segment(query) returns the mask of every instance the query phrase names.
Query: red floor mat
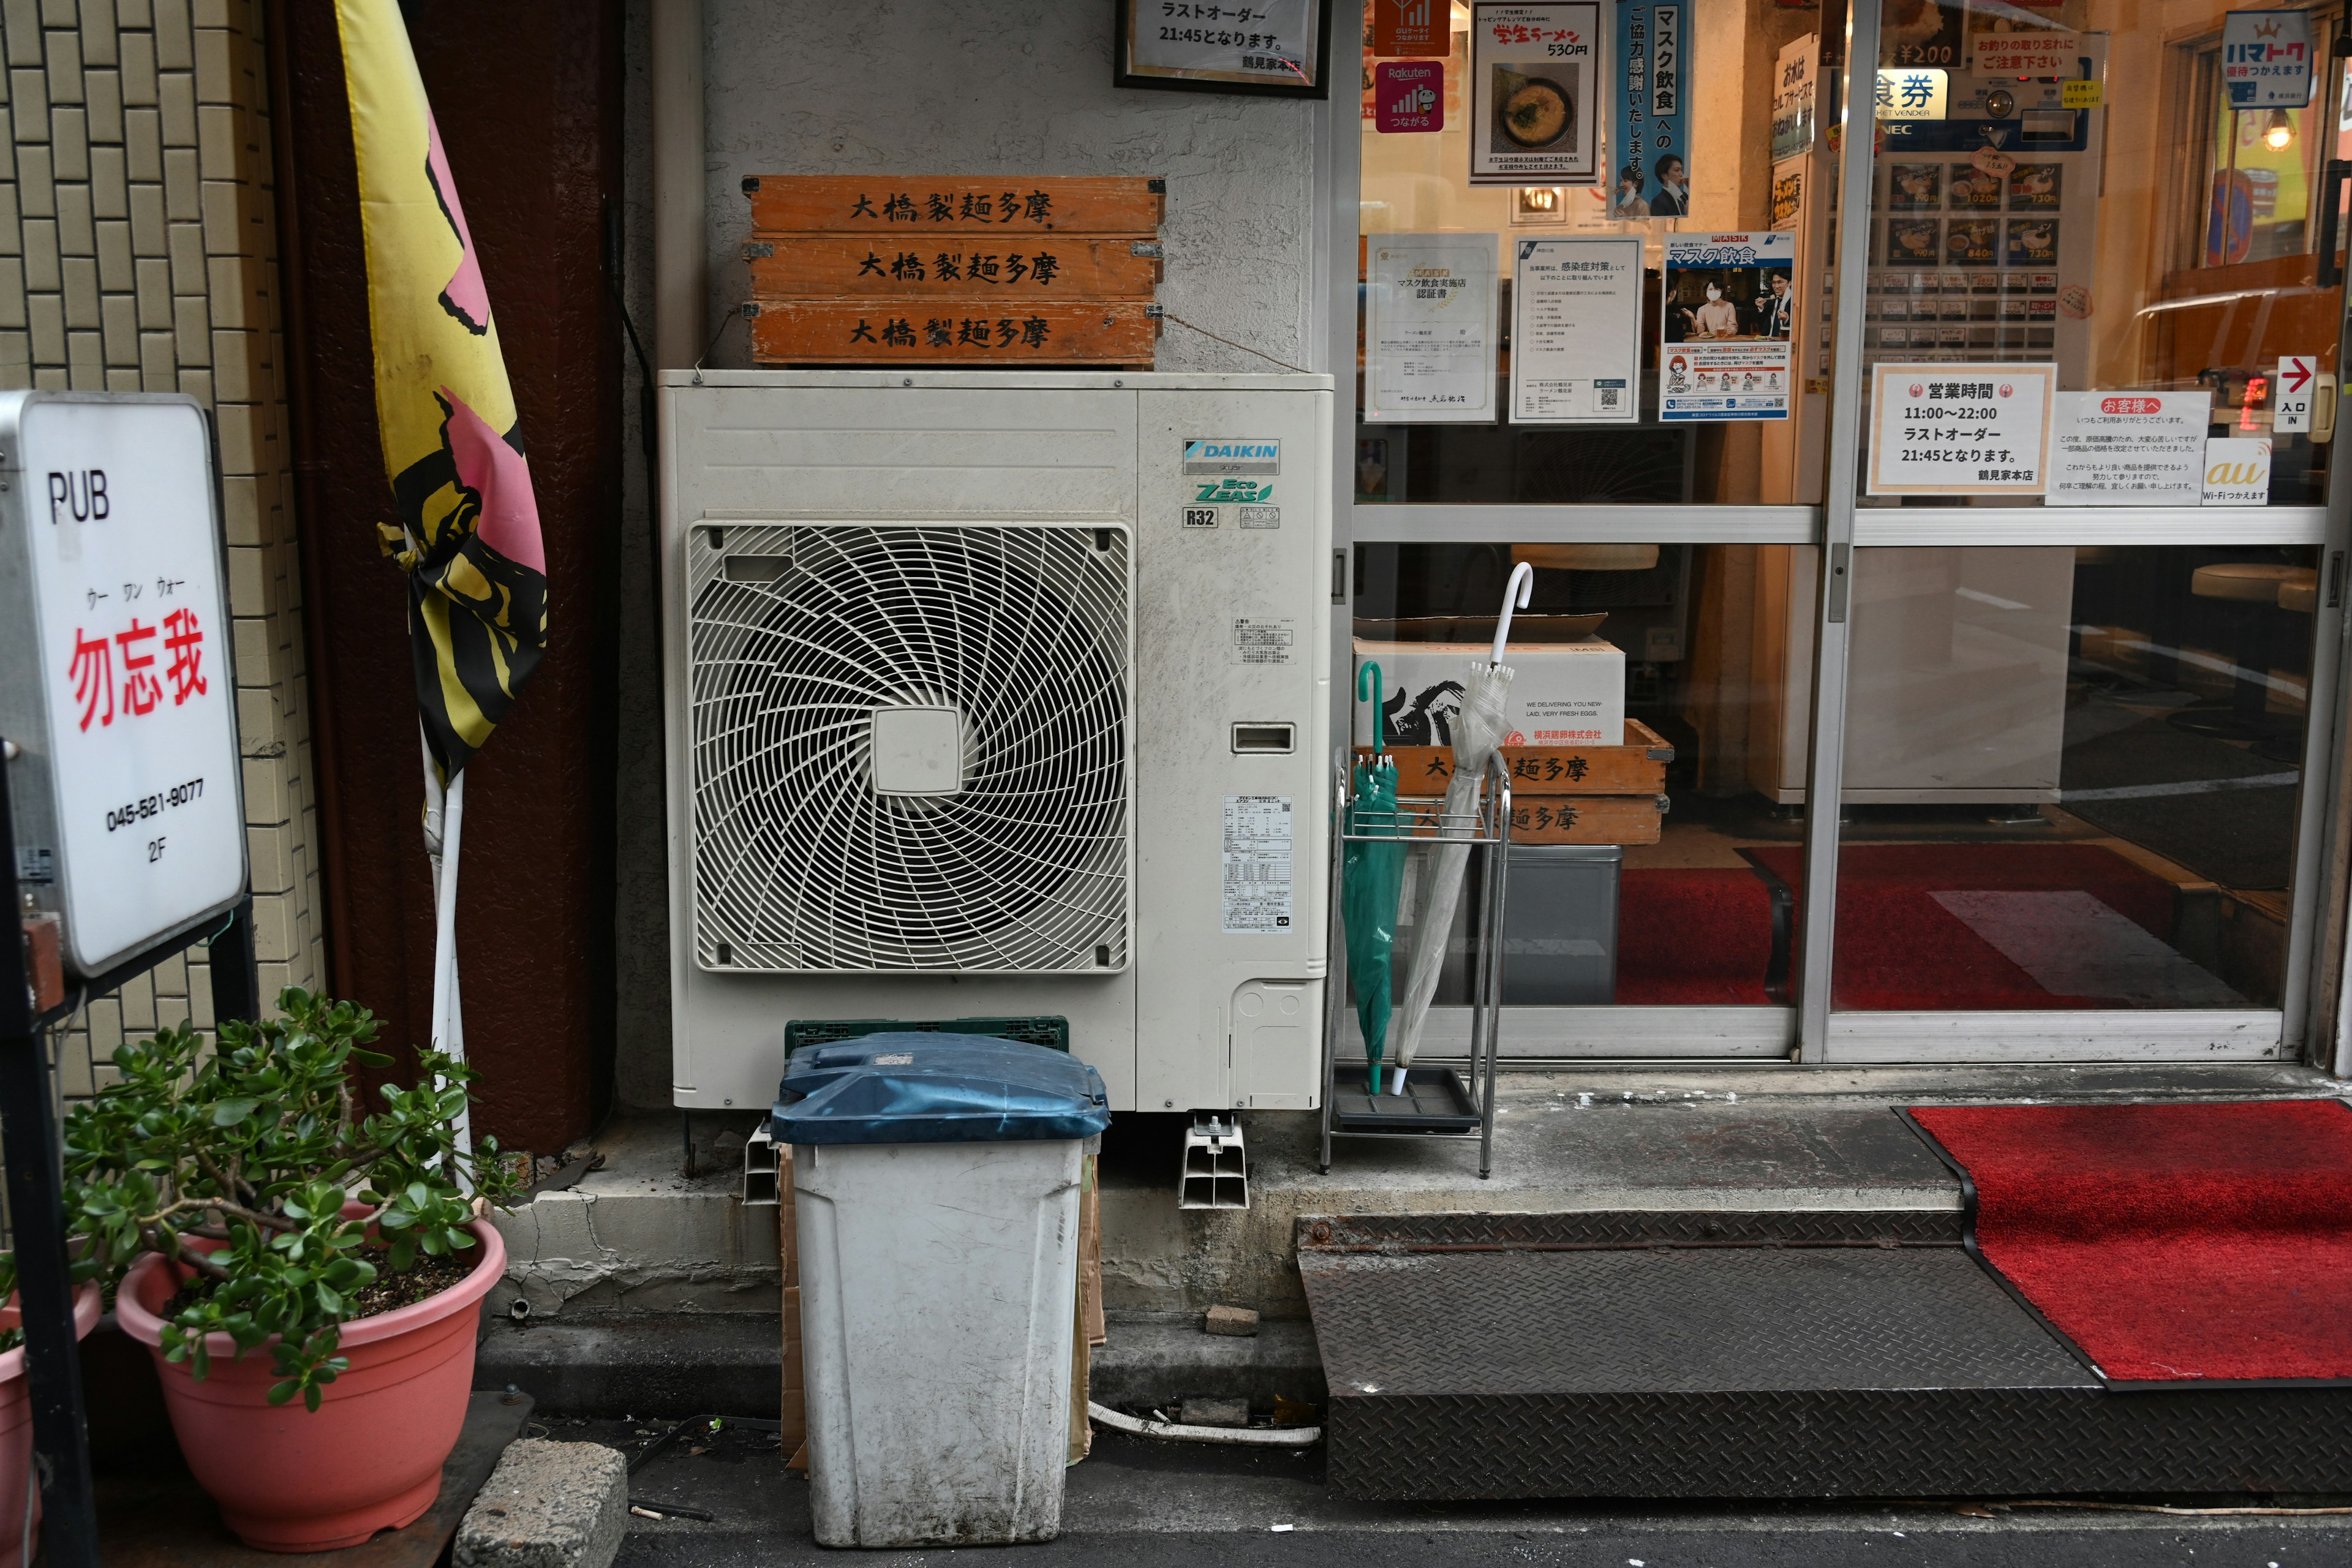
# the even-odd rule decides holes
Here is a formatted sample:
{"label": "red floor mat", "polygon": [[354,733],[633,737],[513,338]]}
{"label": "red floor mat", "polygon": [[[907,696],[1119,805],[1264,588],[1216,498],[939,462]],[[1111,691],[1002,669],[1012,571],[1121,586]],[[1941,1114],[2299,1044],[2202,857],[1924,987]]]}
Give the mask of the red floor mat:
{"label": "red floor mat", "polygon": [[1765,990],[1772,940],[1769,886],[1752,871],[1744,868],[1627,869],[1622,876],[1616,1002],[1626,1005],[1765,1005],[1771,1000]]}
{"label": "red floor mat", "polygon": [[1966,1173],[1975,1191],[1970,1223],[1978,1255],[2112,1381],[2352,1379],[2352,1110],[2335,1100],[2253,1103],[1912,1108],[1910,1116]]}
{"label": "red floor mat", "polygon": [[[1935,900],[1938,891],[2084,891],[2160,939],[2170,931],[2174,894],[2170,884],[2104,847],[2090,845],[1954,844],[1950,845],[1847,845],[1840,854],[1833,1005],[1841,1009],[1898,1010],[2094,1008],[2116,1005],[2106,999],[2053,994]],[[1794,889],[1801,927],[1803,853],[1798,847],[1769,847],[1747,851]]]}

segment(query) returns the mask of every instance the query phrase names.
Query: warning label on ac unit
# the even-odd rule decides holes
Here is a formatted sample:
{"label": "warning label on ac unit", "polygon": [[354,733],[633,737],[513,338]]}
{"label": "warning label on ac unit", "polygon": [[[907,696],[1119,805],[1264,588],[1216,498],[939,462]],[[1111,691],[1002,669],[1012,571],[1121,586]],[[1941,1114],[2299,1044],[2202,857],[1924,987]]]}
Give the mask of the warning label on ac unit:
{"label": "warning label on ac unit", "polygon": [[1234,616],[1233,620],[1229,663],[1240,665],[1271,666],[1290,664],[1295,657],[1298,622],[1294,618]]}
{"label": "warning label on ac unit", "polygon": [[1284,932],[1291,929],[1293,915],[1293,799],[1287,796],[1239,795],[1224,797],[1223,855],[1223,931],[1240,934]]}

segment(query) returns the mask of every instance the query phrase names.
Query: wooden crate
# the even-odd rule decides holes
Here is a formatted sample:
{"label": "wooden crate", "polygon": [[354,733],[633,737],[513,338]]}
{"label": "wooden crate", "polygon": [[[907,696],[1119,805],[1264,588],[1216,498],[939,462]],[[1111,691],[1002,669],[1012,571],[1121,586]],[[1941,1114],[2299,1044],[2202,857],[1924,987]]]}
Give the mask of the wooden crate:
{"label": "wooden crate", "polygon": [[1523,797],[1514,793],[1510,838],[1514,844],[1653,845],[1660,841],[1663,817],[1670,804],[1664,795],[1592,795]]}
{"label": "wooden crate", "polygon": [[755,236],[817,233],[906,236],[957,233],[1133,235],[1157,232],[1164,214],[1165,181],[1158,178],[1102,176],[992,177],[880,175],[755,175],[743,179]]}
{"label": "wooden crate", "polygon": [[[1674,748],[1654,731],[1635,719],[1625,721],[1626,743],[1612,747],[1503,747],[1515,795],[1658,795],[1664,791],[1665,770],[1675,754]],[[1399,770],[1401,794],[1442,794],[1454,771],[1451,747],[1391,747]],[[1358,747],[1360,757],[1370,749]]]}
{"label": "wooden crate", "polygon": [[907,364],[935,368],[1086,364],[1150,365],[1160,322],[1143,300],[1010,301],[997,295],[917,300],[761,300],[746,304],[754,360],[764,364]]}
{"label": "wooden crate", "polygon": [[1041,237],[909,235],[865,237],[781,236],[755,239],[744,246],[754,297],[763,301],[825,298],[892,299],[911,306],[926,299],[994,294],[1003,309],[1020,309],[1038,301],[1150,297],[1161,274],[1160,242],[1146,236]]}

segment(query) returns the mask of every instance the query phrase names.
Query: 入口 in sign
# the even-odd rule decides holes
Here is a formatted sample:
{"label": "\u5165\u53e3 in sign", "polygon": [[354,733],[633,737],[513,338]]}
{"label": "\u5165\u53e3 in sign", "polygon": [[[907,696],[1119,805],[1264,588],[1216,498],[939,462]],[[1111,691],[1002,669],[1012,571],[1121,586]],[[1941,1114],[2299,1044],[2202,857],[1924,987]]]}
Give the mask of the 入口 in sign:
{"label": "\u5165\u53e3 in sign", "polygon": [[1968,495],[2042,494],[2046,488],[2055,366],[2048,363],[1881,363],[1874,367],[1872,423],[1866,491],[1874,495]]}
{"label": "\u5165\u53e3 in sign", "polygon": [[2319,375],[2317,357],[2310,355],[2286,355],[2278,360],[2273,395],[2273,430],[2274,434],[2307,433],[2312,429],[2313,408]]}
{"label": "\u5165\u53e3 in sign", "polygon": [[18,864],[53,867],[54,881],[27,888],[39,909],[60,915],[66,960],[83,977],[103,974],[161,941],[220,917],[245,891],[246,849],[229,642],[209,435],[200,405],[183,397],[31,393],[0,394],[0,454],[11,478],[0,503],[0,730],[23,749],[10,776]]}

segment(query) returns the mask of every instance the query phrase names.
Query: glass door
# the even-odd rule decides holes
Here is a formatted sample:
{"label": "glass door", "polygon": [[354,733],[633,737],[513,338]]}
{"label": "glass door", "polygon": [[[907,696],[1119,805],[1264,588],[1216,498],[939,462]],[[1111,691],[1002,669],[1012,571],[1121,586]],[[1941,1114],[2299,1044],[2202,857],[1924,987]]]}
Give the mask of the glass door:
{"label": "glass door", "polygon": [[[1524,570],[1530,592],[1509,633],[1515,829],[1507,919],[1503,1051],[1511,1057],[1789,1057],[1799,1044],[1795,989],[1803,935],[1791,870],[1801,860],[1828,391],[1829,144],[1812,108],[1823,16],[1764,0],[1647,5],[1368,4],[1364,5],[1360,116],[1335,159],[1357,194],[1358,244],[1336,279],[1357,346],[1349,633],[1339,668],[1380,671],[1381,705],[1350,704],[1344,724],[1359,747],[1379,736],[1414,769],[1454,740],[1465,686],[1489,650],[1506,586]],[[1466,1040],[1464,927],[1427,931],[1409,919],[1403,942],[1448,945],[1429,1048]]]}
{"label": "glass door", "polygon": [[2306,1014],[2324,789],[2341,623],[2343,506],[2330,502],[2342,298],[2346,70],[2341,10],[2232,11],[2221,2],[2090,0],[1937,7],[1888,0],[1878,20],[1875,153],[1856,146],[1847,166],[1869,197],[1840,224],[1862,309],[1847,314],[1838,417],[1852,419],[1853,453],[1832,476],[1827,545],[1849,567],[1817,626],[1841,732],[1815,737],[1816,786],[1836,781],[1836,841],[1816,841],[1794,892],[1821,963],[1803,983],[1805,1057],[1827,1062],[2273,1058],[2297,1053]]}

